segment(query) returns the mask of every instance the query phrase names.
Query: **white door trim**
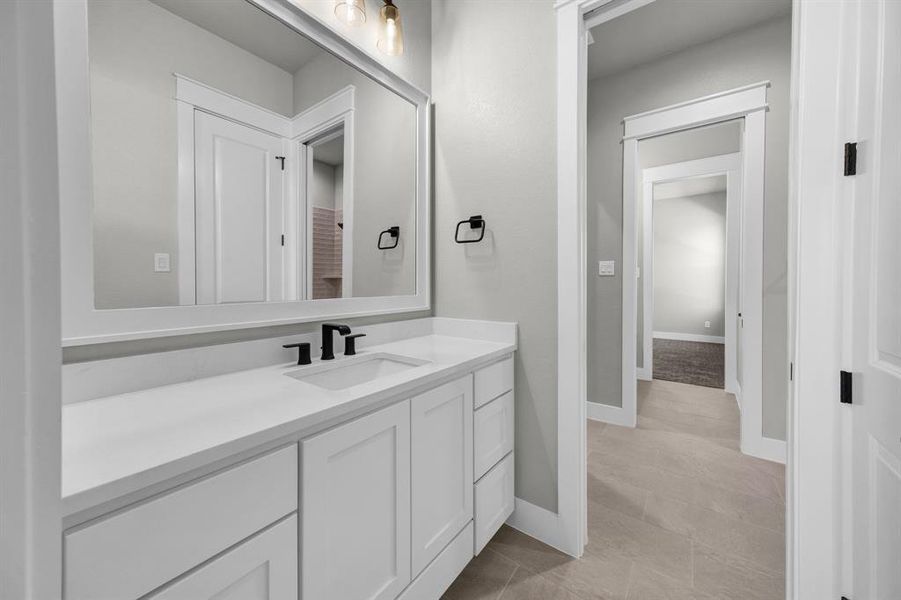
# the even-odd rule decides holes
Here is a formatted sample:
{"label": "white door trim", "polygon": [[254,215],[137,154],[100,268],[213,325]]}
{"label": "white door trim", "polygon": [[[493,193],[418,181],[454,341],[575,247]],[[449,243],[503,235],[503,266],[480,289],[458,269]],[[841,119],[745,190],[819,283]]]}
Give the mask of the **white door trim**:
{"label": "white door trim", "polygon": [[62,552],[60,478],[61,472],[61,437],[60,220],[59,189],[68,183],[72,173],[58,170],[55,93],[65,93],[71,81],[69,73],[55,67],[55,45],[66,45],[67,31],[53,31],[58,13],[71,7],[22,0],[0,3],[0,125],[3,147],[0,174],[4,192],[0,195],[0,371],[0,573],[0,598],[59,598],[62,590]]}
{"label": "white door trim", "polygon": [[292,173],[291,181],[296,182],[296,189],[289,183],[289,197],[298,201],[289,203],[288,225],[289,237],[305,244],[305,261],[295,261],[290,273],[304,289],[303,298],[309,299],[312,294],[313,249],[312,238],[312,204],[309,200],[312,182],[308,174],[312,172],[312,157],[307,151],[306,144],[332,129],[342,128],[344,139],[343,191],[342,206],[344,222],[342,241],[342,298],[353,298],[354,169],[355,165],[354,155],[355,141],[354,130],[355,86],[349,85],[295,116],[291,123],[292,147],[299,157],[296,173]]}
{"label": "white door trim", "polygon": [[[765,81],[641,113],[624,119],[623,201],[623,228],[622,273],[637,272],[638,216],[638,188],[642,185],[641,174],[638,168],[638,144],[640,139],[740,118],[744,121],[741,152],[741,185],[742,213],[739,220],[746,234],[742,240],[742,264],[740,270],[744,282],[742,298],[743,343],[749,352],[742,352],[742,397],[741,452],[775,461],[780,453],[772,454],[772,445],[762,443],[762,295],[748,292],[762,289],[765,112],[767,108],[766,91],[770,83]],[[621,408],[612,407],[607,413],[624,412],[614,422],[634,426],[637,420],[637,388],[638,369],[636,364],[638,283],[636,277],[624,277],[622,293],[623,326],[622,331],[622,397]]]}
{"label": "white door trim", "polygon": [[[741,153],[733,153],[642,169],[642,234],[643,250],[641,272],[643,306],[642,327],[643,362],[637,369],[639,379],[653,379],[653,338],[725,343],[725,390],[735,394],[738,390],[736,355],[738,318],[739,306],[738,289],[740,246],[742,239],[763,235],[763,231],[741,231],[740,211],[741,207]],[[726,227],[727,231],[726,247],[725,302],[725,336],[712,336],[653,331],[654,320],[653,202],[653,186],[658,183],[712,176],[725,175],[727,179]],[[762,288],[742,291],[762,295]],[[746,352],[755,352],[760,350],[752,347]]]}

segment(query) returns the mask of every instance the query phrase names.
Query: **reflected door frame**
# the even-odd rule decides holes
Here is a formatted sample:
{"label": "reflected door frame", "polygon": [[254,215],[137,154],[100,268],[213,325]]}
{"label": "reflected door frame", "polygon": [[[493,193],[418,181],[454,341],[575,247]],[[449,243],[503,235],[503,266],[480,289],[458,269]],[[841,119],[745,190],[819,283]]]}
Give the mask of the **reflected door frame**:
{"label": "reflected door frame", "polygon": [[288,184],[287,221],[288,239],[304,244],[305,260],[298,260],[300,253],[289,251],[286,263],[288,288],[297,290],[298,299],[312,299],[313,250],[312,219],[311,184],[308,174],[312,172],[312,154],[307,151],[307,144],[319,140],[330,131],[341,129],[344,137],[344,153],[342,206],[344,222],[342,241],[342,298],[353,298],[354,167],[354,130],[355,86],[349,85],[295,116],[291,122],[292,137],[289,157],[293,155],[297,159],[290,161],[297,167],[291,170]]}

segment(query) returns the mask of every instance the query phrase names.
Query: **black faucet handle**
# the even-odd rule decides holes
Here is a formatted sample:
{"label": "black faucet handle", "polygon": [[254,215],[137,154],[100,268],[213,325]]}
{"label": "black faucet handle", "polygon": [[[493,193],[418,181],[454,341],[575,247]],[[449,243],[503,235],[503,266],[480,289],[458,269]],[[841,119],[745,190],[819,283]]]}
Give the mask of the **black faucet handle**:
{"label": "black faucet handle", "polygon": [[293,348],[298,348],[298,365],[307,365],[311,364],[311,360],[310,343],[306,342],[299,343],[285,344],[281,347],[288,349]]}
{"label": "black faucet handle", "polygon": [[337,331],[341,336],[345,336],[351,334],[351,329],[348,325],[335,323],[323,323],[322,328],[323,326],[324,331],[326,329]]}
{"label": "black faucet handle", "polygon": [[364,337],[367,335],[364,333],[359,333],[357,334],[349,335],[345,337],[345,356],[355,355],[356,353],[355,343],[357,338]]}

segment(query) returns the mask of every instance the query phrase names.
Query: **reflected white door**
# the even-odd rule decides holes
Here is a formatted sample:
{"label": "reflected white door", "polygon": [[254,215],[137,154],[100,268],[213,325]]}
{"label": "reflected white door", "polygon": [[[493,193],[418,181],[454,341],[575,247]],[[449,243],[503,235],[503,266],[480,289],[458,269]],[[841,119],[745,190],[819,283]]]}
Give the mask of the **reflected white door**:
{"label": "reflected white door", "polygon": [[283,271],[283,173],[278,157],[284,155],[283,139],[245,125],[195,110],[195,194],[196,298],[198,304],[279,301],[284,298]]}
{"label": "reflected white door", "polygon": [[850,366],[854,373],[853,404],[846,408],[852,431],[851,502],[842,508],[853,540],[853,572],[849,598],[884,600],[901,598],[901,267],[901,98],[901,3],[891,0],[856,2],[853,10],[859,10],[861,38],[860,70],[858,115],[860,128],[858,174],[847,182],[853,187],[853,237],[849,236],[854,261],[850,275],[854,299],[848,303],[852,357]]}

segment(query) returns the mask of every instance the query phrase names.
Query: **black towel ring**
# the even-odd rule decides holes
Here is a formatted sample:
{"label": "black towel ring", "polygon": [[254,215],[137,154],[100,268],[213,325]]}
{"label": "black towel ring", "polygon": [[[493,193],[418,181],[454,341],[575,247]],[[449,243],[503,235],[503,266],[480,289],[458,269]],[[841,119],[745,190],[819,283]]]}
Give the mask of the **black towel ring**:
{"label": "black towel ring", "polygon": [[[392,226],[387,229],[380,232],[377,245],[378,249],[382,250],[393,249],[397,247],[399,242],[399,226]],[[394,244],[382,246],[382,239],[385,234],[387,234],[394,239]]]}
{"label": "black towel ring", "polygon": [[[455,233],[455,242],[459,244],[476,243],[483,240],[485,232],[485,221],[481,215],[475,215],[457,223]],[[459,239],[461,225],[467,224],[468,222],[470,229],[481,229],[479,237],[474,239]]]}

